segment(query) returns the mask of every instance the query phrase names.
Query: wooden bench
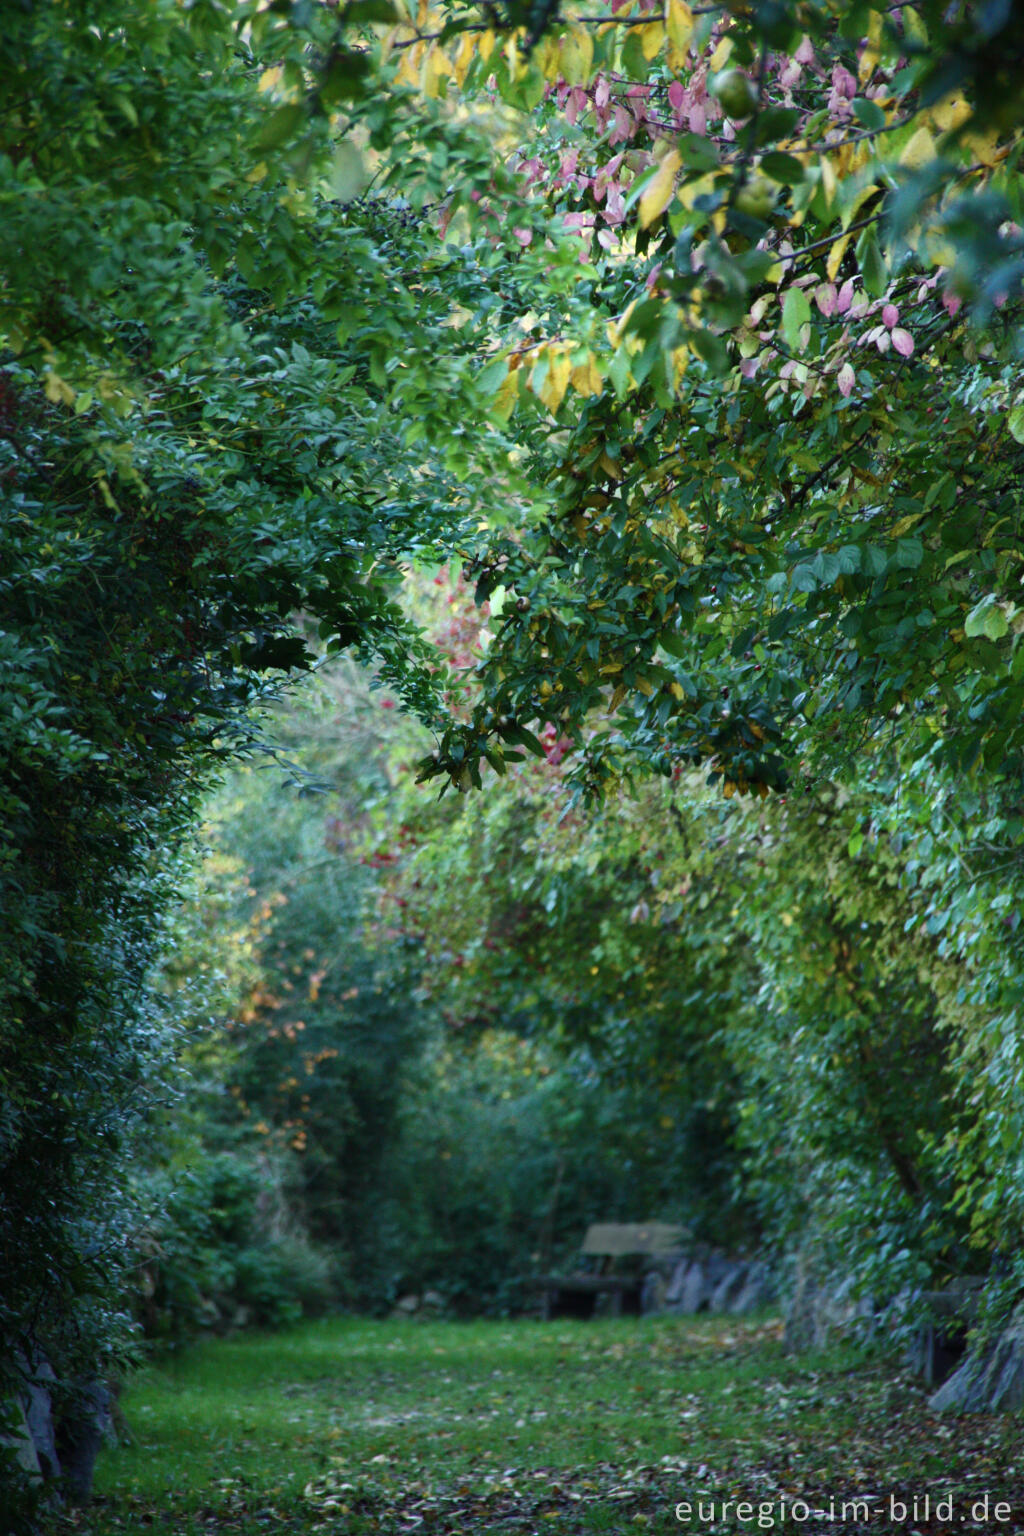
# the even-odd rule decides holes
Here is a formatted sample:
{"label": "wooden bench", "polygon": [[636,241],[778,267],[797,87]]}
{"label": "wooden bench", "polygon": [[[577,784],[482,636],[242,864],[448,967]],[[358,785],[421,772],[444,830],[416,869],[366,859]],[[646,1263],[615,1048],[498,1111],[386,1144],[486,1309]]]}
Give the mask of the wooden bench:
{"label": "wooden bench", "polygon": [[612,1315],[640,1314],[645,1275],[643,1266],[634,1263],[626,1273],[612,1271],[616,1261],[665,1258],[681,1253],[687,1234],[681,1226],[660,1222],[642,1223],[596,1223],[587,1228],[581,1249],[581,1258],[592,1261],[590,1266],[568,1275],[542,1275],[529,1278],[531,1287],[541,1292],[541,1312],[544,1319],[563,1317],[589,1318],[595,1315],[600,1297],[608,1297],[608,1308]]}

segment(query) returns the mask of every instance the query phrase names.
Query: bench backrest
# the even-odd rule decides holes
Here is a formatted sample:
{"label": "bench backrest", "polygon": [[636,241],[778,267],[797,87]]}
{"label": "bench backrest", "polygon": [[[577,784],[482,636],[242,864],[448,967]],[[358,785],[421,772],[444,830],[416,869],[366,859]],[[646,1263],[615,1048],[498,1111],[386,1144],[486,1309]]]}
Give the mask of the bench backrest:
{"label": "bench backrest", "polygon": [[660,1256],[680,1250],[687,1238],[683,1226],[660,1222],[643,1223],[596,1223],[587,1228],[581,1250],[584,1255],[615,1258],[636,1255]]}

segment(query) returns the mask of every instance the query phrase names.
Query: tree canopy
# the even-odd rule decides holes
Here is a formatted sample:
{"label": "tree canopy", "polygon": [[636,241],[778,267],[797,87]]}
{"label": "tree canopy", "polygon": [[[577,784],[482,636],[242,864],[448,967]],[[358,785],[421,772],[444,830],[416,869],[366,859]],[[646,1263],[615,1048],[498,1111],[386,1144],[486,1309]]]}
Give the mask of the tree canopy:
{"label": "tree canopy", "polygon": [[[1014,6],[768,0],[690,7],[685,0],[434,6],[395,0],[70,4],[14,7],[0,39],[0,738],[4,931],[0,943],[0,1249],[4,1257],[0,1358],[11,1368],[41,1314],[54,1319],[45,1345],[62,1369],[111,1347],[109,1295],[125,1223],[116,1171],[169,1052],[167,1013],[148,981],[201,795],[222,762],[259,744],[253,709],[317,651],[351,647],[436,739],[418,774],[465,792],[533,757],[594,801],[643,772],[681,782],[696,767],[732,799],[856,778],[873,803],[847,835],[848,858],[890,836],[914,846],[894,876],[924,893],[902,920],[977,966],[957,1005],[1005,1022],[1006,1052],[969,1028],[950,1071],[985,1076],[973,1126],[929,1126],[934,1145],[964,1147],[953,1182],[1004,1240],[1008,1207],[988,1173],[1017,1071],[1012,992],[1018,976],[998,870],[1017,866],[1023,670],[1019,490],[1024,424],[1019,323],[1024,252],[1019,106],[1024,35]],[[445,644],[433,643],[404,573],[448,564],[461,573]],[[803,958],[852,944],[840,889]],[[954,875],[934,806],[949,808],[952,844],[985,866],[969,881]],[[909,1049],[926,1050],[931,1003],[908,1005]],[[904,999],[908,979],[884,967],[856,984]],[[879,809],[894,781],[908,784],[906,827]],[[779,934],[756,940],[770,981]]]}

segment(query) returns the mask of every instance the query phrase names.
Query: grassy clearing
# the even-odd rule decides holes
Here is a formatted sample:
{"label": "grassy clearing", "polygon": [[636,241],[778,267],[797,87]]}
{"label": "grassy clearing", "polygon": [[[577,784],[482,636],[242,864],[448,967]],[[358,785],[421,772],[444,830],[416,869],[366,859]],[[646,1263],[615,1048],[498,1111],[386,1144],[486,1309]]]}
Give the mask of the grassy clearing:
{"label": "grassy clearing", "polygon": [[[938,1420],[927,1413],[919,1387],[841,1352],[795,1359],[783,1355],[776,1322],[708,1319],[534,1323],[380,1323],[343,1319],[307,1325],[285,1334],[211,1342],[139,1376],[124,1404],[133,1443],[105,1455],[98,1470],[95,1506],[70,1523],[94,1536],[156,1529],[186,1536],[197,1532],[385,1533],[497,1531],[592,1536],[626,1529],[731,1531],[765,1529],[837,1532],[964,1529],[1024,1531],[1024,1452],[1016,1471],[1019,1425],[1009,1419]],[[1010,1519],[973,1522],[973,1504],[986,1494],[1010,1504]],[[842,1500],[870,1499],[870,1518],[841,1517]],[[934,1520],[935,1499],[947,1495],[955,1500],[952,1523]],[[750,1518],[720,1511],[724,1499],[752,1501]],[[678,1522],[674,1507],[685,1500],[694,1506],[690,1522]],[[906,1522],[890,1517],[889,1499],[908,1505]],[[804,1518],[800,1499],[825,1514]],[[933,1498],[927,1521],[920,1500]]]}

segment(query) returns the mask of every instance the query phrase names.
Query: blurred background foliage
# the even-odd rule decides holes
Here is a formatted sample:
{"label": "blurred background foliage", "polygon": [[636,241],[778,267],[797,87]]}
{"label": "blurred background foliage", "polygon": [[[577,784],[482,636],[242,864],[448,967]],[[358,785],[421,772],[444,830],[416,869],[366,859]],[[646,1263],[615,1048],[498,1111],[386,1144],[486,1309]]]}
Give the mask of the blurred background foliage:
{"label": "blurred background foliage", "polygon": [[[1020,977],[1018,807],[1008,791],[964,808],[964,790],[925,762],[910,776],[880,755],[858,781],[795,790],[773,802],[722,802],[693,775],[644,785],[603,809],[581,809],[563,777],[557,745],[513,771],[486,797],[426,799],[408,770],[424,741],[385,689],[338,661],[273,716],[277,759],[256,758],[226,778],[206,810],[207,853],[164,986],[178,1001],[203,997],[205,1020],[187,1031],[187,1089],[167,1114],[160,1171],[144,1177],[153,1216],[142,1235],[135,1313],[156,1337],[273,1321],[334,1304],[378,1311],[430,1290],[454,1313],[517,1311],[530,1303],[524,1277],[571,1261],[589,1220],[664,1218],[684,1222],[696,1241],[785,1263],[801,1249],[879,1298],[982,1271],[1007,1304],[1022,1283],[1014,1238],[1022,1214],[1005,1110],[1019,1081],[1009,1022]],[[412,602],[450,626],[466,595],[445,576],[416,578]]]}

